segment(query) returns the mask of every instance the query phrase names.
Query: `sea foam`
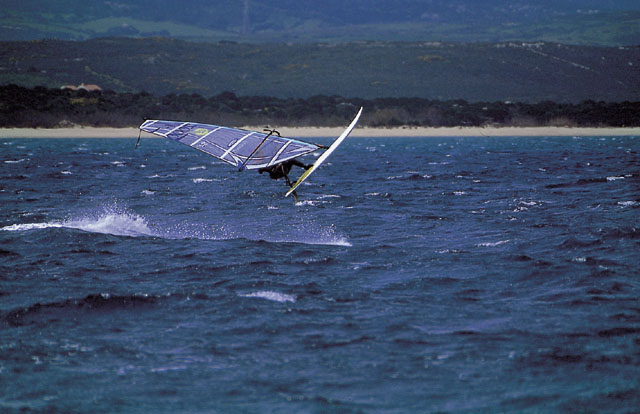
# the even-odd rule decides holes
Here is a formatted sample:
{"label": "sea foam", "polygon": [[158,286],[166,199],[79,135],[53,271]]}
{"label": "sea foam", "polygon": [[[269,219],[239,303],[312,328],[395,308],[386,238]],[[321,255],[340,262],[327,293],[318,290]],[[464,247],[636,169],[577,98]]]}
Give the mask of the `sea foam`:
{"label": "sea foam", "polygon": [[293,303],[297,302],[295,296],[287,294],[277,292],[273,291],[259,291],[250,293],[243,294],[239,294],[240,297],[253,298],[259,298],[273,301],[281,303],[289,302]]}
{"label": "sea foam", "polygon": [[39,223],[30,223],[14,224],[0,228],[0,230],[7,231],[25,231],[38,230],[52,228],[64,228],[75,229],[93,233],[109,234],[123,236],[152,236],[154,235],[144,219],[137,215],[129,213],[116,213],[112,212],[100,215],[96,217],[86,217],[78,219],[72,219],[64,221],[55,221]]}

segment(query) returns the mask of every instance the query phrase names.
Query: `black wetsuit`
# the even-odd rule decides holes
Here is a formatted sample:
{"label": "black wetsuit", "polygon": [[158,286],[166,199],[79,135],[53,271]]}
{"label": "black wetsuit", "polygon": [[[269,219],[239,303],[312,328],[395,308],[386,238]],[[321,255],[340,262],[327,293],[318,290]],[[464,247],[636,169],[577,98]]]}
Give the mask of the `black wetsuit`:
{"label": "black wetsuit", "polygon": [[299,161],[295,159],[293,159],[274,165],[275,166],[261,168],[257,171],[261,174],[264,172],[268,172],[271,179],[277,180],[284,177],[287,185],[291,186],[292,185],[288,177],[288,174],[294,165],[302,168],[307,169],[311,167],[311,165],[308,166]]}

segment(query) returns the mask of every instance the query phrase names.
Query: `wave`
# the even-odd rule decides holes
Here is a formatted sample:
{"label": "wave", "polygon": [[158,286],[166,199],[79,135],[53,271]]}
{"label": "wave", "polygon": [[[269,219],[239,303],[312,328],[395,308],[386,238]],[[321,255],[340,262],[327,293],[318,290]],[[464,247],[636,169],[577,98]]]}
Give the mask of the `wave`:
{"label": "wave", "polygon": [[[20,255],[21,254],[8,250],[7,250],[0,248],[0,257],[19,257]],[[0,295],[1,297],[1,293]]]}
{"label": "wave", "polygon": [[569,237],[562,242],[559,247],[563,249],[574,249],[578,248],[579,249],[589,247],[597,246],[602,244],[602,240],[598,238],[583,240],[572,237]]}
{"label": "wave", "polygon": [[408,175],[400,175],[390,176],[386,177],[386,180],[391,180],[412,181],[416,181],[429,180],[435,178],[434,176],[427,174],[412,173]]}
{"label": "wave", "polygon": [[346,238],[342,237],[339,238],[335,240],[320,240],[316,241],[300,242],[302,243],[316,245],[328,245],[335,246],[348,247],[352,247],[353,245]]}
{"label": "wave", "polygon": [[156,235],[148,226],[144,218],[134,214],[126,213],[109,212],[97,217],[88,217],[75,220],[45,222],[43,223],[34,223],[14,224],[0,228],[0,230],[7,231],[27,231],[54,228],[66,228],[80,230],[92,233],[108,234],[120,236],[154,236]]}
{"label": "wave", "polygon": [[175,176],[172,174],[162,175],[155,173],[157,174],[150,175],[152,176],[148,176],[145,178],[151,179],[155,179],[160,178],[164,179],[165,178],[171,178]]}
{"label": "wave", "polygon": [[275,232],[269,228],[256,232],[255,225],[248,234],[242,229],[227,225],[220,225],[212,226],[206,223],[188,222],[170,224],[164,223],[150,224],[145,217],[118,207],[104,209],[99,214],[90,214],[79,219],[57,220],[47,222],[27,223],[19,223],[0,227],[0,231],[19,232],[61,228],[78,230],[93,233],[132,237],[154,237],[171,240],[189,239],[208,240],[227,240],[244,239],[254,241],[264,241],[274,243],[295,243],[349,247],[353,246],[348,239],[337,234],[333,227],[319,227],[309,223],[305,223]]}
{"label": "wave", "polygon": [[248,298],[259,298],[277,302],[281,303],[285,303],[289,302],[294,303],[296,302],[296,297],[292,295],[288,294],[281,293],[273,291],[259,291],[255,292],[242,294],[238,294],[238,296]]}
{"label": "wave", "polygon": [[585,178],[579,179],[574,182],[566,182],[562,183],[550,184],[544,186],[549,189],[562,188],[577,186],[584,186],[594,184],[598,184],[602,183],[613,182],[626,179],[634,176],[631,174],[625,174],[623,175],[619,175],[602,177],[590,178]]}
{"label": "wave", "polygon": [[616,228],[603,231],[602,235],[604,239],[636,239],[640,238],[640,229],[633,227],[619,227],[621,228]]}
{"label": "wave", "polygon": [[34,223],[16,224],[10,225],[0,228],[0,230],[7,231],[26,231],[39,229],[54,228],[64,227],[63,223],[57,223],[51,222],[53,223]]}
{"label": "wave", "polygon": [[502,241],[492,242],[485,242],[476,244],[476,247],[494,247],[510,242],[510,240],[500,240]]}
{"label": "wave", "polygon": [[318,199],[319,200],[309,200],[299,201],[295,202],[295,205],[299,207],[302,206],[310,206],[319,207],[330,202],[326,201]]}
{"label": "wave", "polygon": [[376,339],[375,337],[366,335],[362,335],[352,338],[339,339],[329,338],[319,335],[312,335],[304,339],[304,341],[308,347],[315,349],[326,349],[340,347],[344,347],[372,341]]}
{"label": "wave", "polygon": [[441,250],[437,250],[436,253],[441,254],[462,254],[469,253],[469,251],[460,249],[439,249]]}
{"label": "wave", "polygon": [[36,303],[27,307],[15,309],[4,314],[2,319],[11,326],[17,327],[47,321],[42,321],[42,316],[48,320],[65,318],[60,313],[69,310],[75,311],[73,315],[69,315],[69,317],[76,317],[75,310],[93,311],[123,309],[155,304],[162,296],[142,294],[122,295],[111,295],[107,293],[92,294],[80,299],[68,299],[61,301],[46,303]]}
{"label": "wave", "polygon": [[[352,247],[352,243],[345,237],[337,235],[331,226],[329,229],[311,230],[304,228],[299,228],[287,229],[285,233],[276,235],[272,233],[264,234],[256,234],[251,237],[243,237],[249,240],[260,240],[273,243],[299,243],[311,245],[323,245],[345,247]],[[241,238],[239,237],[228,237],[231,238]]]}

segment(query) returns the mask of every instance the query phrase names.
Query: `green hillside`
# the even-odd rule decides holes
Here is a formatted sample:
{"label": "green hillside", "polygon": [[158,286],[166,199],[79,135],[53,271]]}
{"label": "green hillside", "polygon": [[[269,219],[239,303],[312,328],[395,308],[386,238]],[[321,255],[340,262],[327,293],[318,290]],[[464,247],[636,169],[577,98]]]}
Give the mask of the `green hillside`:
{"label": "green hillside", "polygon": [[327,0],[320,2],[313,0],[183,0],[179,2],[163,0],[130,0],[126,2],[94,0],[60,0],[49,2],[38,0],[4,1],[0,13],[0,40],[33,40],[49,38],[65,40],[78,40],[114,36],[139,37],[162,36],[194,41],[216,42],[222,40],[233,40],[252,43],[277,42],[341,42],[362,40],[471,42],[540,41],[587,45],[615,46],[640,44],[640,6],[632,0],[603,1],[599,0],[537,0],[533,2],[526,0],[486,0],[482,2],[467,0],[397,0],[361,1]]}
{"label": "green hillside", "polygon": [[471,101],[579,102],[588,99],[608,101],[640,100],[640,47],[599,47],[573,46],[551,43],[493,43],[459,44],[432,42],[371,42],[300,44],[197,43],[161,38],[144,39],[108,38],[77,42],[49,40],[25,42],[0,42],[0,84],[57,87],[67,84],[94,83],[106,89],[122,92],[146,91],[153,94],[192,93],[210,96],[226,91],[245,96],[254,95],[302,98],[320,94],[367,98],[388,97],[417,97],[431,99],[463,99]]}

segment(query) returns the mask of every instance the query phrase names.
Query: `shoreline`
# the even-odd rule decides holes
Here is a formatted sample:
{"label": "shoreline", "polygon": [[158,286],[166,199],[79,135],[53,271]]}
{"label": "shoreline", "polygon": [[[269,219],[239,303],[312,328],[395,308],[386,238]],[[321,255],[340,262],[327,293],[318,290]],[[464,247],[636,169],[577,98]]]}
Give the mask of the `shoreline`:
{"label": "shoreline", "polygon": [[[417,137],[513,137],[517,136],[526,137],[549,136],[569,137],[578,136],[640,136],[640,127],[621,128],[609,127],[463,127],[406,127],[378,128],[365,127],[354,129],[350,136],[355,137],[388,138]],[[0,128],[0,139],[21,138],[137,138],[139,132],[138,128],[84,127],[72,128]],[[343,131],[343,127],[281,127],[277,128],[283,136],[294,138],[305,138],[338,137]],[[263,127],[244,126],[243,129],[260,131]],[[141,137],[146,138],[155,137],[154,135],[143,132]]]}

